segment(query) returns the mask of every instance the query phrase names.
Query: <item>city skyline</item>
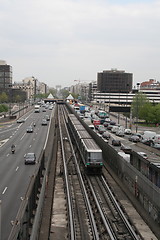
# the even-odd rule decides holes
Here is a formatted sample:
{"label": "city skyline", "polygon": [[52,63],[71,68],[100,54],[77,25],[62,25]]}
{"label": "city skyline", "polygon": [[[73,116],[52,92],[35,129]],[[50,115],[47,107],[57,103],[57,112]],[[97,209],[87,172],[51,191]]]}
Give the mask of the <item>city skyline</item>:
{"label": "city skyline", "polygon": [[54,87],[59,84],[63,87],[74,85],[76,80],[89,82],[93,80],[97,81],[97,73],[113,68],[127,72],[133,73],[133,87],[138,82],[143,82],[152,79],[160,80],[159,62],[160,54],[160,36],[159,31],[160,18],[159,14],[160,8],[160,1],[148,0],[127,0],[120,1],[116,0],[95,0],[91,1],[87,0],[55,0],[37,1],[30,0],[26,1],[14,0],[10,1],[0,0],[1,5],[0,14],[1,18],[0,27],[1,31],[0,44],[0,48],[1,54],[0,59],[4,60],[13,67],[13,81],[20,81],[26,77],[33,76],[41,82],[45,82],[50,87]]}

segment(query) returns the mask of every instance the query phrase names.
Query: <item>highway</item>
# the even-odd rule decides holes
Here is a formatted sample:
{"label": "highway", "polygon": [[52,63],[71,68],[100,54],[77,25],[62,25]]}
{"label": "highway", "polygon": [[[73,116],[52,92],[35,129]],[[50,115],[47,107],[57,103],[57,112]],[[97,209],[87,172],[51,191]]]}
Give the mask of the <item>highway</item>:
{"label": "highway", "polygon": [[[0,201],[1,199],[0,212],[1,233],[0,239],[6,240],[11,230],[13,221],[16,217],[19,207],[29,185],[31,178],[34,174],[35,170],[39,167],[38,159],[40,154],[42,150],[46,139],[49,122],[49,120],[47,126],[42,126],[41,124],[42,118],[46,115],[51,115],[52,111],[47,109],[46,112],[34,113],[33,109],[22,117],[26,119],[24,123],[17,123],[16,121],[12,123],[0,128]],[[28,152],[34,152],[36,155],[36,165],[24,165],[24,155]],[[33,126],[33,122],[37,123],[32,134],[26,132],[27,127],[31,125]],[[16,147],[15,155],[11,153],[11,146],[13,142]]]}

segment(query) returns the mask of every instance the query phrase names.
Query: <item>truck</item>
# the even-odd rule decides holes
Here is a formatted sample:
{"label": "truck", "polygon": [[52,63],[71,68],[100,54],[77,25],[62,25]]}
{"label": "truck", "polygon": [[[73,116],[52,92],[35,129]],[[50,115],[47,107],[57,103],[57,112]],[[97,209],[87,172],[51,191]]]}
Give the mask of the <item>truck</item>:
{"label": "truck", "polygon": [[34,107],[34,111],[35,113],[39,113],[40,111],[40,105],[35,105]]}
{"label": "truck", "polygon": [[85,105],[80,105],[80,109],[79,107],[80,113],[85,113]]}

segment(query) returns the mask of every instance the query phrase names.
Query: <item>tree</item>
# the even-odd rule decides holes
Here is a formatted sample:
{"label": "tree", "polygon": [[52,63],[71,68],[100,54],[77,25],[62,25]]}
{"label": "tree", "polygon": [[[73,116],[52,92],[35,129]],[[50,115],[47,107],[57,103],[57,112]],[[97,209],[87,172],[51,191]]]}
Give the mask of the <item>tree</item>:
{"label": "tree", "polygon": [[[149,100],[148,100],[146,95],[140,92],[136,94],[135,95],[133,98],[132,104],[131,106],[132,112],[132,116],[137,118],[137,119],[143,116],[140,115],[140,113],[142,110],[145,104],[149,103]],[[141,119],[143,119],[142,117]]]}
{"label": "tree", "polygon": [[160,104],[156,104],[158,105],[153,106],[153,113],[152,113],[154,117],[152,120],[152,122],[156,124],[159,123],[160,123]]}
{"label": "tree", "polygon": [[4,104],[1,104],[0,107],[0,112],[8,112],[8,106]]}
{"label": "tree", "polygon": [[139,118],[145,120],[147,124],[153,122],[154,116],[154,106],[149,102],[145,103],[140,109],[139,114]]}
{"label": "tree", "polygon": [[8,97],[6,93],[4,92],[3,91],[0,95],[0,102],[3,103],[8,102]]}

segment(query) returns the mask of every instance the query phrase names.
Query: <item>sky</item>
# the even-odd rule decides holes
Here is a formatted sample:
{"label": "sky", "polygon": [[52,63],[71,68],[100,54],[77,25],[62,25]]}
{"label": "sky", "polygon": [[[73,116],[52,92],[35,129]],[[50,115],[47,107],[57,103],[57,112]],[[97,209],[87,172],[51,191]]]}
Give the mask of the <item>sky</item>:
{"label": "sky", "polygon": [[12,66],[13,76],[13,81],[18,82],[27,77],[33,76],[41,82],[45,82],[50,87],[55,87],[59,85],[66,87],[74,85],[76,80],[82,83],[97,80],[97,73],[114,68],[118,70],[123,70],[128,73],[133,73],[133,87],[138,82],[148,81],[150,79],[155,79],[160,82],[160,0],[44,0],[0,0],[0,59],[5,61]]}

